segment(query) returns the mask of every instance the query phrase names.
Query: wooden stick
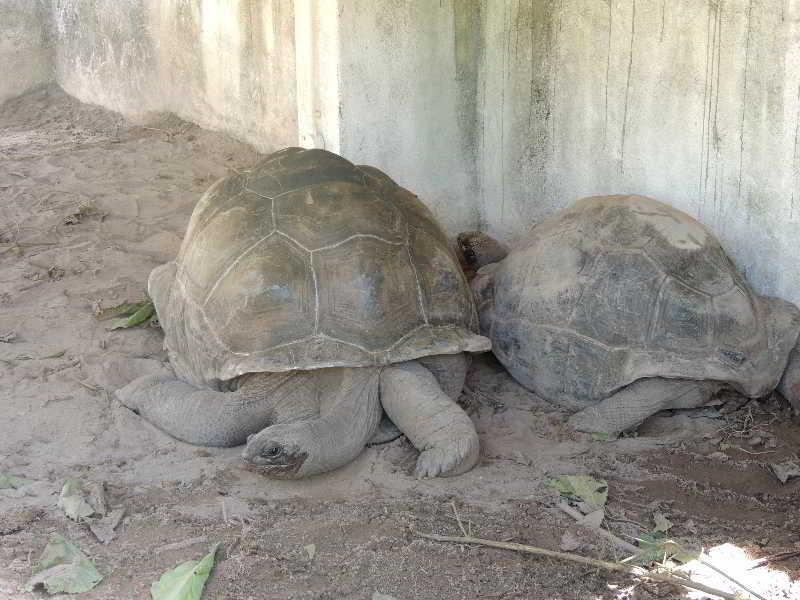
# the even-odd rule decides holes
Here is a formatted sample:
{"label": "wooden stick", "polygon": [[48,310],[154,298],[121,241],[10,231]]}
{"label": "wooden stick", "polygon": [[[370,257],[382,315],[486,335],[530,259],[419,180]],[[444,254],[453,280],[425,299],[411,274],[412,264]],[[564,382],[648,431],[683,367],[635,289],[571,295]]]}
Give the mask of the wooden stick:
{"label": "wooden stick", "polygon": [[711,563],[705,560],[705,555],[701,552],[698,559],[699,562],[727,579],[745,591],[759,600],[767,600],[765,597],[759,594],[732,577],[732,576],[723,571]]}
{"label": "wooden stick", "polygon": [[467,531],[464,527],[460,517],[456,508],[455,501],[451,501],[451,506],[455,516],[456,520],[461,531],[464,537],[468,537]]}
{"label": "wooden stick", "polygon": [[[589,528],[610,541],[622,549],[633,554],[637,554],[641,549],[619,538],[612,533],[602,528],[593,528]],[[709,562],[705,561],[701,555],[698,560],[702,564],[713,570],[733,583],[759,600],[766,600],[765,598],[752,590]],[[583,518],[582,514],[564,502],[560,502],[558,507],[567,514],[573,517],[576,521],[581,522]]]}
{"label": "wooden stick", "polygon": [[94,393],[100,392],[102,388],[92,385],[75,377],[70,378],[76,383],[77,383],[88,390]]}
{"label": "wooden stick", "polygon": [[141,128],[145,130],[160,132],[170,136],[174,135],[174,132],[168,130],[152,127],[142,126]]}
{"label": "wooden stick", "polygon": [[726,600],[738,600],[735,595],[678,576],[654,572],[620,563],[614,563],[567,553],[549,550],[517,543],[496,541],[470,537],[446,536],[418,532],[417,535],[423,538],[441,542],[449,542],[463,544],[473,544],[521,552],[574,562],[612,571],[622,572],[637,577],[665,583],[676,584],[717,596]]}
{"label": "wooden stick", "polygon": [[764,557],[755,561],[752,566],[749,567],[748,570],[759,568],[762,566],[800,556],[800,550],[796,550],[794,551],[788,551]]}

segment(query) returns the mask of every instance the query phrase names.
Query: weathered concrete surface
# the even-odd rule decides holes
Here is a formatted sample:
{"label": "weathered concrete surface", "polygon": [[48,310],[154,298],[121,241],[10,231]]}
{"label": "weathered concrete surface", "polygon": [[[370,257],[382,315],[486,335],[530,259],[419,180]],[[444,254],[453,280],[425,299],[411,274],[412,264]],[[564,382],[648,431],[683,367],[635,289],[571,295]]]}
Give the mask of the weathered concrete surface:
{"label": "weathered concrete surface", "polygon": [[292,2],[283,0],[52,0],[52,16],[56,38],[57,81],[66,91],[82,100],[104,106],[129,115],[157,111],[169,111],[208,128],[226,131],[266,151],[297,142],[294,54],[294,19]]}
{"label": "weathered concrete surface", "polygon": [[147,20],[147,13],[144,3],[134,0],[52,0],[53,29],[56,49],[56,74],[58,82],[64,90],[82,100],[107,107],[126,114],[158,110],[163,107],[163,92],[157,65],[156,44]]}
{"label": "weathered concrete surface", "polygon": [[[456,57],[456,20],[467,18],[478,2],[407,3],[400,6],[356,0],[327,1],[303,0],[52,0],[57,46],[57,75],[59,84],[73,96],[128,114],[167,110],[207,127],[227,131],[265,151],[292,144],[323,147],[383,168],[423,197],[452,232],[477,226],[479,209],[474,141],[466,138],[475,131],[478,38],[472,39],[472,55]],[[452,108],[466,103],[471,117],[455,116]],[[467,83],[455,76],[457,67],[464,73]]]}
{"label": "weathered concrete surface", "polygon": [[376,2],[372,0],[341,0],[340,7],[341,152],[352,160],[369,163],[384,169],[401,184],[419,194],[451,233],[472,228],[478,223],[480,206],[474,141],[478,38],[470,48],[470,31],[462,22],[471,10],[479,17],[479,3],[467,0],[444,0],[440,2]]}
{"label": "weathered concrete surface", "polygon": [[166,109],[209,128],[222,129],[265,150],[291,144],[323,147],[383,168],[429,203],[451,233],[478,225],[511,242],[532,223],[583,195],[638,192],[677,205],[713,228],[759,292],[777,294],[800,303],[800,157],[797,134],[800,111],[800,2],[787,0],[440,0],[45,0],[51,3],[58,81],[71,95],[127,113]]}
{"label": "weathered concrete surface", "polygon": [[534,222],[579,196],[613,193],[641,193],[677,205],[711,227],[757,289],[800,302],[800,159],[797,134],[800,109],[800,2],[662,0],[560,0],[556,2],[487,2],[485,6],[486,50],[482,71],[484,141],[480,154],[484,226],[508,240],[520,234],[523,224]]}
{"label": "weathered concrete surface", "polygon": [[47,27],[46,8],[44,0],[0,0],[0,68],[3,72],[0,76],[0,103],[10,98],[18,95],[37,85],[53,80],[53,64]]}

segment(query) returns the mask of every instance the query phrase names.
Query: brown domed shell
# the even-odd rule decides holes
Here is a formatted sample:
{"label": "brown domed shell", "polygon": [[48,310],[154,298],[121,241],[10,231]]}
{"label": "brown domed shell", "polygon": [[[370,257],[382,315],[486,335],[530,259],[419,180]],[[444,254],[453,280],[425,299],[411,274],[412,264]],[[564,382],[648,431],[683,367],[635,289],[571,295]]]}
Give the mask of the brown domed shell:
{"label": "brown domed shell", "polygon": [[537,225],[503,262],[489,267],[481,282],[480,319],[484,334],[491,339],[495,354],[520,383],[548,399],[579,407],[606,398],[615,391],[642,377],[658,377],[724,381],[752,396],[761,396],[777,385],[800,327],[800,312],[788,302],[756,295],[729,259],[715,236],[692,217],[666,204],[641,196],[588,197]]}
{"label": "brown domed shell", "polygon": [[386,365],[427,355],[488,350],[489,340],[476,334],[477,319],[470,289],[444,235],[429,210],[412,194],[375,168],[356,166],[330,151],[290,148],[271,155],[246,172],[228,177],[212,186],[195,208],[176,263],[176,274],[164,306],[157,306],[172,361],[186,379],[201,382],[230,379],[243,373],[342,366]]}

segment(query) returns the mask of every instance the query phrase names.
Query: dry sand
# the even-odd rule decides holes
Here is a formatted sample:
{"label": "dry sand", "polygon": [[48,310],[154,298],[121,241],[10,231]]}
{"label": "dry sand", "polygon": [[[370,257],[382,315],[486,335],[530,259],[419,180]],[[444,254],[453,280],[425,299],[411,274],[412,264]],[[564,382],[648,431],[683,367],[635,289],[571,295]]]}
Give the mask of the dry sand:
{"label": "dry sand", "polygon": [[[477,536],[556,548],[572,521],[557,509],[558,497],[547,485],[550,476],[586,473],[610,482],[606,526],[620,535],[637,536],[652,526],[653,511],[660,510],[675,524],[668,533],[682,542],[712,546],[727,542],[746,549],[754,558],[798,549],[798,480],[781,486],[764,464],[793,456],[800,446],[800,431],[780,398],[750,403],[724,417],[696,412],[652,421],[641,436],[607,443],[571,433],[563,424],[566,415],[517,386],[489,356],[476,361],[462,399],[478,426],[483,456],[476,469],[457,478],[416,481],[410,474],[417,454],[404,439],[369,449],[347,468],[301,482],[270,481],[244,468],[237,449],[202,449],[172,440],[118,404],[98,380],[96,364],[111,358],[163,360],[161,331],[155,327],[110,332],[94,316],[96,309],[144,298],[148,271],[175,255],[194,203],[213,180],[255,161],[258,155],[248,146],[168,116],[155,116],[144,125],[128,123],[113,113],[77,102],[56,88],[45,88],[0,106],[0,336],[9,336],[0,346],[0,470],[33,481],[21,490],[0,490],[0,599],[38,597],[19,590],[52,532],[62,532],[93,558],[106,579],[84,598],[147,598],[150,583],[179,562],[201,556],[216,540],[224,544],[204,598],[371,598],[376,590],[401,600],[465,598],[682,598],[678,588],[640,584],[587,568],[490,549],[441,544],[417,538],[416,530],[457,535],[451,501]],[[69,522],[55,504],[66,477],[107,484],[109,504],[128,510],[115,541],[100,544],[84,524]],[[798,557],[772,565],[777,574],[761,589],[784,599],[800,592],[782,577],[800,571]],[[581,554],[609,558],[614,552],[588,534],[579,532]],[[313,559],[303,547],[315,544]]]}

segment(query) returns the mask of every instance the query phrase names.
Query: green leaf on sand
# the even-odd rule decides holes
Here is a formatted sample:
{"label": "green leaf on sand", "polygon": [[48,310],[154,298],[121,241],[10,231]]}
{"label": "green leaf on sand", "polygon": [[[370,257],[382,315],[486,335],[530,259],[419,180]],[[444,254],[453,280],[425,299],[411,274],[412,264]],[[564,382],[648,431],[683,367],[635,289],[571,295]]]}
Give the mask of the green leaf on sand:
{"label": "green leaf on sand", "polygon": [[58,505],[70,519],[77,521],[84,520],[95,513],[95,509],[89,504],[85,498],[83,490],[79,481],[69,477],[65,482],[59,498]]}
{"label": "green leaf on sand", "polygon": [[[155,313],[154,304],[149,300],[134,304],[126,304],[106,310],[111,311],[116,311],[120,309],[116,314],[120,315],[109,323],[107,329],[112,330],[124,328],[129,328],[148,323],[154,317]],[[101,316],[97,318],[103,319],[110,318],[106,316]]]}
{"label": "green leaf on sand", "polygon": [[29,481],[19,477],[13,475],[0,473],[0,489],[17,489],[29,483]]}
{"label": "green leaf on sand", "polygon": [[550,481],[549,486],[565,496],[585,502],[591,507],[595,509],[603,508],[607,500],[608,488],[606,480],[598,480],[589,476],[579,475],[564,475]]}
{"label": "green leaf on sand", "polygon": [[101,581],[103,577],[96,568],[93,562],[84,555],[78,547],[68,541],[58,533],[52,535],[39,560],[33,567],[33,576],[25,585],[25,591],[32,591],[37,586],[42,584],[49,594],[67,593],[72,594],[82,593],[90,590]]}
{"label": "green leaf on sand", "polygon": [[199,561],[186,561],[174,569],[163,574],[160,579],[151,585],[151,594],[152,600],[200,600],[206,582],[213,567],[217,550],[220,544],[216,543],[210,552]]}
{"label": "green leaf on sand", "polygon": [[145,304],[149,302],[148,299],[137,303],[123,303],[113,307],[98,309],[95,315],[96,319],[102,321],[131,315],[140,309]]}
{"label": "green leaf on sand", "polygon": [[656,562],[660,562],[666,559],[671,559],[681,563],[685,563],[697,558],[698,554],[692,553],[681,546],[674,541],[663,536],[660,532],[654,530],[642,535],[637,539],[640,550],[637,554],[622,562],[630,562],[634,564],[644,566]]}

